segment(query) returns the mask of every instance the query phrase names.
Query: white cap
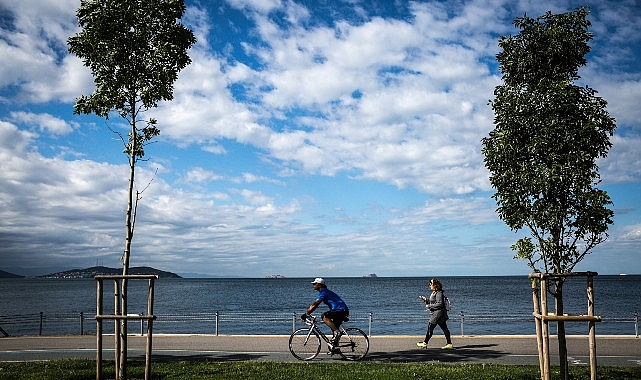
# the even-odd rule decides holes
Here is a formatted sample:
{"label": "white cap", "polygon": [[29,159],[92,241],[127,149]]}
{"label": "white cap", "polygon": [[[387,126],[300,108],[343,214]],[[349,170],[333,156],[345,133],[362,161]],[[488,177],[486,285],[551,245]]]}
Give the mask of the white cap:
{"label": "white cap", "polygon": [[324,279],[319,277],[320,278],[315,278],[314,281],[310,282],[313,284],[325,284],[325,280]]}

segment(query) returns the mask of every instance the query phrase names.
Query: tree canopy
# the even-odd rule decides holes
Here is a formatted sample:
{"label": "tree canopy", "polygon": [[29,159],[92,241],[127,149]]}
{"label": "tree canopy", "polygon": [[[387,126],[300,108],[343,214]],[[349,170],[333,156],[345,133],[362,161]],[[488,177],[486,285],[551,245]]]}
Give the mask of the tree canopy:
{"label": "tree canopy", "polygon": [[609,208],[611,201],[606,192],[595,187],[601,182],[596,159],[606,157],[611,144],[609,138],[617,126],[606,110],[607,102],[589,87],[576,85],[579,68],[586,64],[585,55],[590,51],[589,42],[592,38],[586,8],[579,8],[571,12],[560,14],[547,13],[535,19],[526,16],[515,19],[514,25],[521,30],[517,35],[500,37],[499,44],[502,50],[496,56],[504,83],[496,87],[490,104],[495,114],[495,128],[482,140],[486,166],[491,173],[490,181],[496,192],[493,196],[497,203],[499,217],[513,230],[528,229],[534,239],[527,237],[521,239],[512,247],[517,253],[515,257],[525,259],[533,270],[554,273],[570,272],[590,251],[593,247],[607,239],[608,225],[612,223],[613,212]]}
{"label": "tree canopy", "polygon": [[[191,61],[187,51],[196,41],[192,31],[177,21],[181,18],[186,9],[182,0],[82,0],[77,13],[78,24],[83,30],[68,39],[69,51],[82,59],[84,64],[91,69],[96,87],[91,95],[77,97],[73,113],[94,114],[108,119],[111,112],[116,111],[132,125],[136,124],[139,113],[157,106],[159,101],[173,100],[173,84],[177,79],[179,71],[186,67]],[[149,119],[143,128],[134,128],[130,134],[126,152],[140,158],[144,156],[144,143],[159,134],[155,120]]]}

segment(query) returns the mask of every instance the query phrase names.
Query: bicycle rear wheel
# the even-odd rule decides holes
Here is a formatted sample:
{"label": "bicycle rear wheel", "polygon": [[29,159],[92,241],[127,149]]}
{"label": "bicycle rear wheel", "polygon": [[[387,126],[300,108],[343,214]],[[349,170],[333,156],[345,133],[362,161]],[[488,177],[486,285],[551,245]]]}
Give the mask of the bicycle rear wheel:
{"label": "bicycle rear wheel", "polygon": [[353,327],[345,328],[345,332],[341,335],[338,347],[340,355],[347,360],[354,361],[360,360],[368,353],[369,347],[369,339],[365,333],[361,329]]}
{"label": "bicycle rear wheel", "polygon": [[300,328],[292,333],[289,339],[289,349],[293,356],[300,360],[312,360],[319,354],[321,347],[321,340],[317,332],[312,331],[308,328]]}

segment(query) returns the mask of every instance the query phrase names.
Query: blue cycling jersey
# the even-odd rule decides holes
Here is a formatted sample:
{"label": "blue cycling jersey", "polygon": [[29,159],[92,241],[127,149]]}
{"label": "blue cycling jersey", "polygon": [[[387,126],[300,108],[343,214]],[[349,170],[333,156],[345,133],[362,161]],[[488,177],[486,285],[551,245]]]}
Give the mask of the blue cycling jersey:
{"label": "blue cycling jersey", "polygon": [[349,311],[349,310],[346,304],[337,294],[326,288],[322,288],[319,292],[317,299],[328,305],[331,311]]}

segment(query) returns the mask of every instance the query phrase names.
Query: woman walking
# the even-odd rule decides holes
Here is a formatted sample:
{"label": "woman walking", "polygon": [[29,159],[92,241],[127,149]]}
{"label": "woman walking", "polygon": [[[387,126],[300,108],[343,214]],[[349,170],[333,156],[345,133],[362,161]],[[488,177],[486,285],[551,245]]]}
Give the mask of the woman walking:
{"label": "woman walking", "polygon": [[421,348],[427,348],[428,343],[433,334],[435,327],[439,326],[442,330],[445,336],[447,344],[440,348],[445,349],[452,349],[451,335],[447,325],[448,316],[446,306],[445,297],[442,288],[442,282],[434,277],[430,282],[430,288],[432,292],[429,298],[422,295],[418,297],[424,301],[430,312],[430,318],[428,323],[427,332],[424,341],[418,342],[417,346]]}

